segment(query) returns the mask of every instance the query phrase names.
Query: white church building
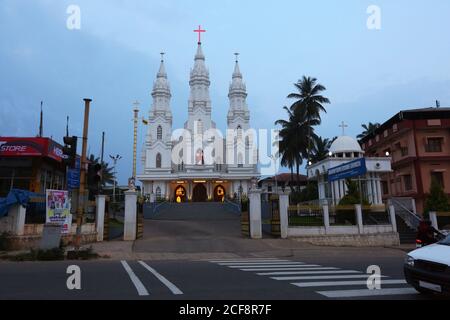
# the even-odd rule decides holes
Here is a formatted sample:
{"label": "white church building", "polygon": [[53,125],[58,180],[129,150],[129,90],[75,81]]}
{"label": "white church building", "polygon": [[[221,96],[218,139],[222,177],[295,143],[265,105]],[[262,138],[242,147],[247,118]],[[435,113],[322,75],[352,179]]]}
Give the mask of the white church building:
{"label": "white church building", "polygon": [[[256,138],[254,131],[250,129],[250,112],[246,103],[247,93],[237,58],[236,60],[228,95],[229,99],[229,109],[227,119],[227,132],[223,134],[217,129],[215,123],[211,118],[212,105],[209,92],[210,84],[209,70],[206,66],[202,45],[199,41],[190,75],[190,95],[188,103],[188,118],[182,129],[173,130],[172,125],[173,115],[171,107],[171,92],[163,58],[154,83],[152,93],[153,102],[149,113],[148,128],[142,154],[143,172],[136,177],[142,184],[144,194],[154,198],[177,202],[185,202],[224,201],[225,197],[240,197],[247,193],[253,180],[258,178]],[[180,115],[180,109],[177,108],[175,114]]]}

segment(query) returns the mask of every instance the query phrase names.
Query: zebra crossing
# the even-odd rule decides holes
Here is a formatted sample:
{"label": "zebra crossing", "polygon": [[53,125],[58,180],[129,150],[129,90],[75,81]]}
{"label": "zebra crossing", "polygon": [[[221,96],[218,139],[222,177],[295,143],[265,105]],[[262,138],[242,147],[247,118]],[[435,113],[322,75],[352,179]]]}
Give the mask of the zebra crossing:
{"label": "zebra crossing", "polygon": [[406,295],[417,294],[414,288],[410,287],[404,279],[392,279],[387,276],[380,275],[381,289],[369,289],[367,284],[370,274],[357,270],[349,270],[333,267],[275,258],[243,258],[241,259],[209,260],[209,262],[227,268],[240,270],[246,272],[253,272],[257,274],[255,275],[268,277],[273,280],[287,282],[299,288],[309,288],[314,290],[318,294],[331,299],[343,299],[401,295]]}

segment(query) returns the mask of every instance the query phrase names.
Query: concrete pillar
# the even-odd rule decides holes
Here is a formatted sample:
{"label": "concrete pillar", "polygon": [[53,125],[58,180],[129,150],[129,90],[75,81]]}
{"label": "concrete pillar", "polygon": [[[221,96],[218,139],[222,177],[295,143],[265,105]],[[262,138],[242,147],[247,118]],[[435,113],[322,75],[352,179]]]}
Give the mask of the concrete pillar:
{"label": "concrete pillar", "polygon": [[356,204],[355,207],[356,218],[357,224],[359,231],[360,234],[363,234],[364,232],[363,220],[362,215],[362,208],[360,204]]}
{"label": "concrete pillar", "polygon": [[252,189],[248,194],[250,203],[250,235],[252,239],[258,239],[262,238],[262,232],[261,209],[261,190]]}
{"label": "concrete pillar", "polygon": [[429,215],[432,226],[437,230],[438,230],[438,228],[437,213],[435,212],[429,212]]}
{"label": "concrete pillar", "polygon": [[97,241],[100,242],[104,240],[104,228],[105,214],[105,210],[106,196],[104,195],[97,195],[96,198],[96,225],[97,237]]}
{"label": "concrete pillar", "polygon": [[26,212],[26,208],[19,204],[14,204],[9,210],[8,215],[10,219],[9,228],[8,226],[8,231],[15,235],[21,236],[24,235],[24,229]]}
{"label": "concrete pillar", "polygon": [[381,205],[382,203],[381,185],[381,182],[379,177],[377,177],[376,181],[375,179],[376,188],[376,192],[377,198],[376,196],[377,201],[376,203],[377,205]]}
{"label": "concrete pillar", "polygon": [[371,204],[375,204],[372,184],[372,178],[370,173],[369,173],[366,175],[367,183],[368,199]]}
{"label": "concrete pillar", "polygon": [[289,198],[289,194],[287,193],[280,193],[279,196],[280,224],[281,238],[286,239],[288,236],[288,216]]}
{"label": "concrete pillar", "polygon": [[329,209],[328,205],[324,205],[322,208],[323,212],[323,221],[324,223],[325,231],[327,234],[330,227],[329,214]]}
{"label": "concrete pillar", "polygon": [[125,210],[124,233],[124,241],[134,241],[136,238],[137,211],[137,192],[129,190],[125,192]]}
{"label": "concrete pillar", "polygon": [[390,219],[392,226],[394,232],[397,232],[397,226],[396,222],[395,207],[393,205],[389,205],[389,213]]}

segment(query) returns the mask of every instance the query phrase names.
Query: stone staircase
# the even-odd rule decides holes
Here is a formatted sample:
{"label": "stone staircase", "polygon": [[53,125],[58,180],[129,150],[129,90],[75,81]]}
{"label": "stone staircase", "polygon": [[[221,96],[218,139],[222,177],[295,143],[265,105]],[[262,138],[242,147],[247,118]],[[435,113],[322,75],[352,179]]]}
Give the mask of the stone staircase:
{"label": "stone staircase", "polygon": [[397,216],[396,223],[397,221],[397,230],[399,234],[400,242],[400,244],[414,244],[416,240],[416,231],[408,226],[403,220],[401,217]]}

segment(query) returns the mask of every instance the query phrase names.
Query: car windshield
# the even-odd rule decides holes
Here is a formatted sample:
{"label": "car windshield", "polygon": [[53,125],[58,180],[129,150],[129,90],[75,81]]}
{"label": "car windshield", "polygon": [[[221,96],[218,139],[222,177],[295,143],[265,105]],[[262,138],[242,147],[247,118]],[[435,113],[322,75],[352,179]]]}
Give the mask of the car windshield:
{"label": "car windshield", "polygon": [[438,242],[438,243],[442,245],[446,245],[450,246],[450,236],[449,234],[446,238]]}

